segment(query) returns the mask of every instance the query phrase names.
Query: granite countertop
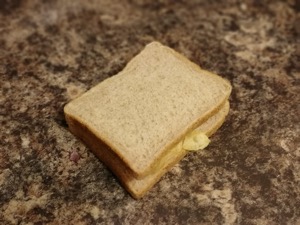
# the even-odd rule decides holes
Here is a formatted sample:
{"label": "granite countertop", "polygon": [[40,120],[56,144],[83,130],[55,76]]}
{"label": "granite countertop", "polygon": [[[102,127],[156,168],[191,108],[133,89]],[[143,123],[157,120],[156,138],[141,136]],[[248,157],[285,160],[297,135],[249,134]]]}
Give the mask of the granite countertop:
{"label": "granite countertop", "polygon": [[[193,1],[107,0],[74,1],[0,0],[0,136],[0,224],[247,224],[286,224],[293,225],[300,224],[300,94],[300,25],[300,5],[298,0],[280,1],[266,0],[224,1],[197,0]],[[63,110],[64,105],[101,81],[115,74],[123,68],[129,60],[147,44],[155,39],[175,49],[205,69],[219,74],[232,82],[231,111],[224,125],[212,138],[211,144],[204,151],[189,154],[177,165],[141,200],[134,200],[120,185],[115,177],[90,151],[87,147],[70,133],[64,119]]]}

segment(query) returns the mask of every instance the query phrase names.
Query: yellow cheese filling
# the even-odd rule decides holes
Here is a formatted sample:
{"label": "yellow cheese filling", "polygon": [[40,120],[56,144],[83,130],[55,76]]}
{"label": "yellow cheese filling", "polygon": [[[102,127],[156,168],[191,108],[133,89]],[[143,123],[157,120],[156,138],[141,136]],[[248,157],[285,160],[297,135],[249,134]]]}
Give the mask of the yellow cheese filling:
{"label": "yellow cheese filling", "polygon": [[198,130],[194,130],[194,131],[187,135],[184,140],[183,143],[182,148],[189,151],[195,151],[203,149],[209,145],[210,141],[208,137],[202,132]]}
{"label": "yellow cheese filling", "polygon": [[171,148],[169,152],[160,159],[156,164],[152,171],[152,173],[154,173],[160,169],[165,168],[165,167],[168,163],[169,162],[173,160],[175,154],[176,157],[180,152],[185,151],[195,151],[203,149],[209,145],[210,141],[206,134],[196,129],[186,136],[185,138],[172,148]]}

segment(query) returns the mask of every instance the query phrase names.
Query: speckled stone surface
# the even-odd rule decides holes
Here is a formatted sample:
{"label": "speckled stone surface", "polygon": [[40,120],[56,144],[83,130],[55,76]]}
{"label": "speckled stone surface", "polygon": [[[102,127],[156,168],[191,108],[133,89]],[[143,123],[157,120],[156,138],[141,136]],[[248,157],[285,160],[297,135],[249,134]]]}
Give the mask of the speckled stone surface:
{"label": "speckled stone surface", "polygon": [[[284,224],[295,225],[300,224],[300,94],[300,25],[300,1],[246,0],[211,1],[207,0],[176,1],[126,0],[77,1],[1,0],[0,5],[0,150],[0,224],[247,224]],[[155,39],[175,49],[206,69],[217,73],[230,80],[233,86],[230,114],[223,127],[214,135],[208,148],[200,152],[190,154],[169,172],[143,199],[136,201],[129,196],[111,173],[86,147],[69,132],[62,113],[64,105],[99,82],[121,70],[127,62],[147,44]]]}

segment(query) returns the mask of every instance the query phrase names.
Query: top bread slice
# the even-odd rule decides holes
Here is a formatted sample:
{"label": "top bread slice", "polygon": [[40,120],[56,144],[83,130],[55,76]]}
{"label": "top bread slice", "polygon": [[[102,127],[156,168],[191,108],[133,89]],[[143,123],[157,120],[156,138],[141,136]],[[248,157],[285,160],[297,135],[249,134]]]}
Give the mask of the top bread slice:
{"label": "top bread slice", "polygon": [[83,125],[98,138],[110,147],[111,151],[127,165],[135,177],[140,178],[150,173],[158,159],[168,152],[174,146],[183,139],[185,135],[200,125],[220,108],[228,98],[231,91],[231,87],[228,81],[216,75],[203,70],[179,54],[157,42],[152,42],[146,46],[144,50],[132,59],[120,73],[103,81],[76,99],[67,104],[64,109],[67,121],[74,120]]}

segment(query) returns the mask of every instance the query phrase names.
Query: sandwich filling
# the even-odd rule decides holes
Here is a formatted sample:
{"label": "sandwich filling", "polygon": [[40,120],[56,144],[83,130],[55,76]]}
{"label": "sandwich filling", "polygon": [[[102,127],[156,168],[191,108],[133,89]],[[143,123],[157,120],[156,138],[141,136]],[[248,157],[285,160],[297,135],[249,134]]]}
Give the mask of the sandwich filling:
{"label": "sandwich filling", "polygon": [[196,129],[194,131],[187,135],[183,141],[182,148],[185,150],[191,151],[195,151],[203,149],[209,145],[210,141],[206,134]]}

